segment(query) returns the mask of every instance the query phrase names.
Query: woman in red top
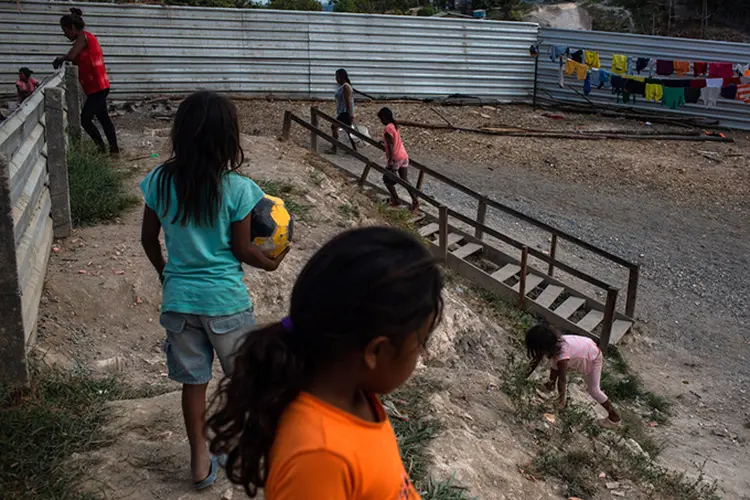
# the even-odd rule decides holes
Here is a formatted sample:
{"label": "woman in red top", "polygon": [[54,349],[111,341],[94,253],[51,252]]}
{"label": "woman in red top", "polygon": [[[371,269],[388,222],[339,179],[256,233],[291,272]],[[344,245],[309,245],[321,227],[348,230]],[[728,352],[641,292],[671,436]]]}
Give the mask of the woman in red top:
{"label": "woman in red top", "polygon": [[78,66],[80,83],[87,98],[82,110],[81,117],[82,126],[101,151],[105,151],[105,146],[100,133],[93,122],[93,117],[97,118],[108,140],[111,154],[115,155],[119,154],[119,150],[114,126],[108,114],[107,98],[110,89],[110,85],[107,75],[101,47],[96,37],[92,34],[84,30],[85,26],[81,9],[71,8],[70,13],[61,17],[60,24],[65,36],[73,42],[73,46],[66,55],[57,57],[53,63],[55,69],[59,68],[65,61],[69,61]]}

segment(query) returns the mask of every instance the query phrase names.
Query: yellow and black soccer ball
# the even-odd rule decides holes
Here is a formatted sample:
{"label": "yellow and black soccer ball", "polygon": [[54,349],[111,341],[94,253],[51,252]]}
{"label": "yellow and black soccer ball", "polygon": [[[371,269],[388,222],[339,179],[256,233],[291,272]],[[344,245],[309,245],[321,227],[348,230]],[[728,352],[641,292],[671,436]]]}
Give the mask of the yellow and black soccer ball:
{"label": "yellow and black soccer ball", "polygon": [[282,253],[292,240],[293,230],[293,219],[286,208],[283,200],[266,194],[258,203],[252,211],[251,222],[251,242],[256,245],[269,257],[273,258]]}

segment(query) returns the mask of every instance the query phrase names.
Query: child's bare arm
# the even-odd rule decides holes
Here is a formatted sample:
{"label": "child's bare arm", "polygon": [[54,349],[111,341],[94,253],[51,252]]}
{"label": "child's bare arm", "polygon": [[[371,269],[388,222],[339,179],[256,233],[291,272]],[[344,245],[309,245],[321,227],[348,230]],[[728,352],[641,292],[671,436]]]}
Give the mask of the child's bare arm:
{"label": "child's bare arm", "polygon": [[277,269],[279,265],[290,249],[288,246],[277,258],[269,258],[255,245],[251,244],[251,214],[248,214],[243,220],[232,224],[232,252],[239,261],[254,267],[268,271],[273,271]]}
{"label": "child's bare arm", "polygon": [[166,262],[164,258],[159,240],[159,236],[161,229],[161,223],[156,212],[147,206],[145,206],[141,232],[141,239],[142,245],[147,256],[161,278]]}
{"label": "child's bare arm", "polygon": [[392,136],[386,133],[385,137],[386,145],[387,145],[386,150],[386,156],[387,164],[390,165],[392,160],[391,158],[391,154],[393,150],[394,144],[394,140]]}

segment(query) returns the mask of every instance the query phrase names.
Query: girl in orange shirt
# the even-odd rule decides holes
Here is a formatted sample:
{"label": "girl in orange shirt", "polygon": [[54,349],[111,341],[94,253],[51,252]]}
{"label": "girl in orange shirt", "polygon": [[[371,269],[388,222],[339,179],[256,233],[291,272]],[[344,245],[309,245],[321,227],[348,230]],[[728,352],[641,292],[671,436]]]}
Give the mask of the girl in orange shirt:
{"label": "girl in orange shirt", "polygon": [[404,470],[395,435],[377,395],[388,393],[405,383],[415,368],[419,354],[441,317],[443,277],[434,259],[424,245],[408,234],[392,228],[368,227],[341,233],[316,253],[301,272],[292,291],[290,314],[281,321],[250,334],[237,351],[233,375],[222,380],[207,425],[212,435],[211,452],[226,455],[226,471],[232,482],[243,485],[249,497],[255,497],[263,487],[266,500],[415,500],[420,499]]}

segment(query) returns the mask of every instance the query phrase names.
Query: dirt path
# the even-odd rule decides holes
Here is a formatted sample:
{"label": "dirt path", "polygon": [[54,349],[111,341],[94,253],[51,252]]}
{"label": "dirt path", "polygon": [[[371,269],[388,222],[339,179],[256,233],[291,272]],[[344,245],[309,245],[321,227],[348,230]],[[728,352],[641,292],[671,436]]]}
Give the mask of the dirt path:
{"label": "dirt path", "polygon": [[525,21],[538,23],[543,26],[547,27],[564,29],[585,30],[592,30],[592,22],[590,14],[573,2],[550,5],[542,5],[537,7],[529,14],[524,17]]}
{"label": "dirt path", "polygon": [[[50,262],[43,302],[36,355],[46,363],[74,370],[114,375],[131,385],[159,396],[111,403],[107,431],[114,441],[94,452],[73,456],[71,461],[84,470],[83,486],[101,498],[143,500],[245,497],[240,488],[232,487],[221,474],[217,485],[204,493],[193,492],[189,485],[189,450],[182,424],[179,386],[166,378],[165,358],[161,350],[164,333],[158,323],[160,296],[158,281],[139,245],[140,207],[127,212],[114,224],[77,229],[70,239],[59,242]],[[455,473],[456,482],[470,486],[472,493],[484,498],[556,498],[554,482],[530,482],[517,472],[517,465],[532,460],[534,445],[528,437],[519,437],[510,417],[510,405],[491,369],[501,358],[507,332],[471,309],[461,290],[450,286],[445,293],[445,320],[430,342],[429,356],[416,372],[431,409],[427,411],[443,431],[428,450],[436,477],[446,479]],[[279,270],[271,274],[247,269],[246,282],[253,298],[259,324],[284,316],[291,287],[302,265],[323,243],[345,228],[382,222],[372,201],[345,182],[336,170],[324,164],[314,169],[307,151],[293,145],[281,145],[275,138],[242,136],[248,163],[242,169],[255,179],[293,185],[293,195],[304,215],[298,215],[294,249]],[[166,129],[119,129],[121,143],[131,152],[164,154]],[[137,182],[161,160],[150,158],[119,166],[135,171],[130,183],[135,193]],[[221,376],[217,363],[213,375]],[[411,411],[403,405],[400,410],[407,414]]]}
{"label": "dirt path", "polygon": [[[425,154],[417,159],[471,188],[507,203],[512,207],[642,265],[637,315],[643,335],[625,340],[635,366],[650,387],[678,402],[673,426],[663,429],[663,439],[669,443],[662,457],[669,466],[688,471],[706,460],[705,472],[720,481],[729,498],[739,498],[750,489],[750,479],[738,472],[750,466],[747,446],[748,398],[750,335],[742,325],[748,318],[746,305],[750,299],[749,276],[750,234],[745,224],[750,212],[713,213],[672,203],[635,190],[569,183],[522,168],[489,169],[486,165],[461,164]],[[488,224],[519,240],[543,249],[547,247],[547,235],[506,215],[494,212],[488,214]],[[626,283],[626,273],[615,271],[603,261],[587,259],[560,246],[558,257],[612,283]],[[436,182],[425,181],[425,191],[469,216],[476,214],[476,201]],[[361,163],[340,155],[332,160],[356,172],[361,172]],[[370,148],[366,154],[382,163],[383,156]],[[379,182],[379,176],[371,175],[370,182]]]}

